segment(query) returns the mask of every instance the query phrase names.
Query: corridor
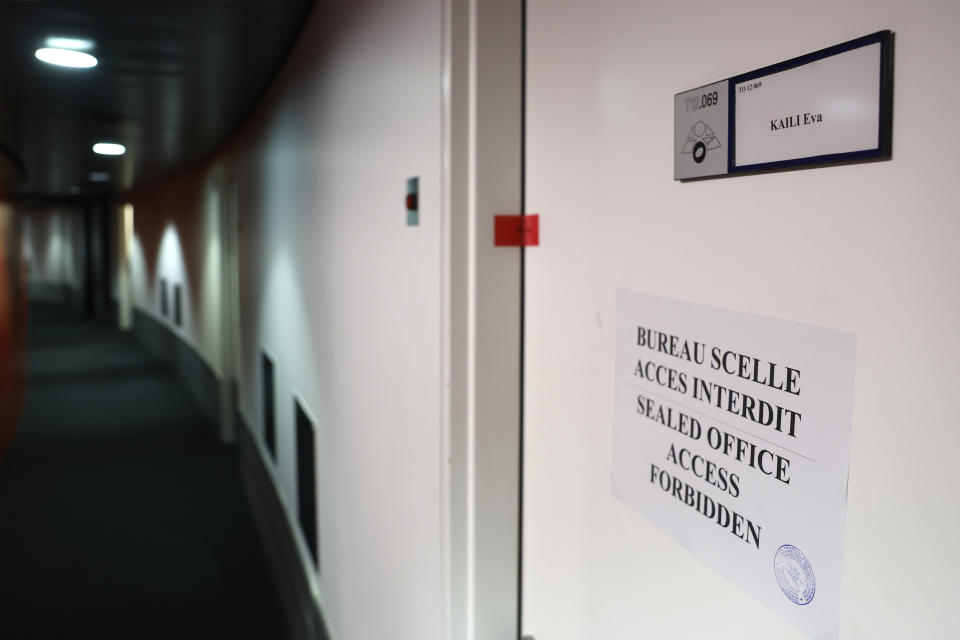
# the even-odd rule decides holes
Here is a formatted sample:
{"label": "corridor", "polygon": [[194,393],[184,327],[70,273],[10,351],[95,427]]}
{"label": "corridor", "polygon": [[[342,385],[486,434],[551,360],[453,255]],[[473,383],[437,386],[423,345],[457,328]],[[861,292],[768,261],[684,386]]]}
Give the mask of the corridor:
{"label": "corridor", "polygon": [[87,637],[106,638],[285,638],[280,605],[256,531],[240,490],[233,447],[220,445],[199,409],[186,392],[172,367],[146,352],[136,341],[100,323],[75,316],[62,307],[34,305],[30,310],[29,383],[26,405],[14,442],[0,469],[0,636],[6,639]]}
{"label": "corridor", "polygon": [[960,60],[960,0],[824,0],[796,3],[543,0],[0,0],[0,611],[0,640],[94,638],[235,640],[950,640],[960,636],[955,542],[960,522],[955,500],[960,439],[953,389],[960,383],[960,228],[951,130],[960,89],[949,72]]}

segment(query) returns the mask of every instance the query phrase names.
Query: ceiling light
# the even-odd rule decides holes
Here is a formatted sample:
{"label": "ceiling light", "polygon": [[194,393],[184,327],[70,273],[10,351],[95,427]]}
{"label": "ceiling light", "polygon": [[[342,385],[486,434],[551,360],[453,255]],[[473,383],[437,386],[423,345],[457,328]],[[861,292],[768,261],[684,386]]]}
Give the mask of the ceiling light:
{"label": "ceiling light", "polygon": [[78,38],[54,37],[48,37],[45,42],[47,48],[66,49],[77,51],[88,51],[94,48],[94,44],[91,40]]}
{"label": "ceiling light", "polygon": [[98,63],[97,59],[93,56],[83,52],[68,49],[56,48],[40,48],[35,53],[36,58],[44,62],[55,65],[73,68],[90,68],[95,67]]}
{"label": "ceiling light", "polygon": [[125,154],[126,149],[123,145],[114,143],[101,142],[95,144],[93,147],[93,151],[98,154],[116,156]]}
{"label": "ceiling light", "polygon": [[111,176],[108,172],[91,172],[88,177],[90,182],[105,182],[109,181]]}

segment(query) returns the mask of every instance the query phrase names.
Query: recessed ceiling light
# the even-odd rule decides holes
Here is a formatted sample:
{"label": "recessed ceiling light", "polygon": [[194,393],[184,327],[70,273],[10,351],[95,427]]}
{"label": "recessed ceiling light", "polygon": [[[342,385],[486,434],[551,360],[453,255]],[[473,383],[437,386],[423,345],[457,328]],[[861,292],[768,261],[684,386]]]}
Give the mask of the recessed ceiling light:
{"label": "recessed ceiling light", "polygon": [[109,181],[111,176],[108,172],[91,172],[88,177],[90,182],[105,182]]}
{"label": "recessed ceiling light", "polygon": [[93,49],[94,45],[93,41],[87,39],[60,37],[48,37],[45,42],[47,48],[66,49],[77,51],[88,51]]}
{"label": "recessed ceiling light", "polygon": [[83,52],[69,49],[57,48],[40,48],[35,53],[36,58],[47,63],[59,66],[74,68],[91,68],[97,66],[98,62],[94,56]]}
{"label": "recessed ceiling light", "polygon": [[98,154],[116,156],[125,154],[126,149],[123,145],[114,143],[101,142],[95,144],[93,147],[93,151]]}

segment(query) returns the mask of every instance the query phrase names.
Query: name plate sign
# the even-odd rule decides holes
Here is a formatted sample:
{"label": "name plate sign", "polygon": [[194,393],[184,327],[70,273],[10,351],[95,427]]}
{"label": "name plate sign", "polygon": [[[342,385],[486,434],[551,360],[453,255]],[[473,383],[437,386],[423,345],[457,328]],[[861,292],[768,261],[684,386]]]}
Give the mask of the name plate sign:
{"label": "name plate sign", "polygon": [[674,176],[676,180],[835,162],[889,157],[892,122],[892,64],[891,31],[877,33],[676,95],[675,100],[675,145]]}

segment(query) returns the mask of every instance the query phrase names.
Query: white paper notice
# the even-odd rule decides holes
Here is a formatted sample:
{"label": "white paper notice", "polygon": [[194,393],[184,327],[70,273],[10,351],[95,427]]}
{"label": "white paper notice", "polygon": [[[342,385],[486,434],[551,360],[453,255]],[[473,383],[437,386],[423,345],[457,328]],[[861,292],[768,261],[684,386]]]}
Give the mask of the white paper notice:
{"label": "white paper notice", "polygon": [[854,378],[855,336],[851,333],[746,314],[620,290],[618,304],[613,475],[614,495],[651,521],[703,561],[814,639],[834,637],[838,626]]}

